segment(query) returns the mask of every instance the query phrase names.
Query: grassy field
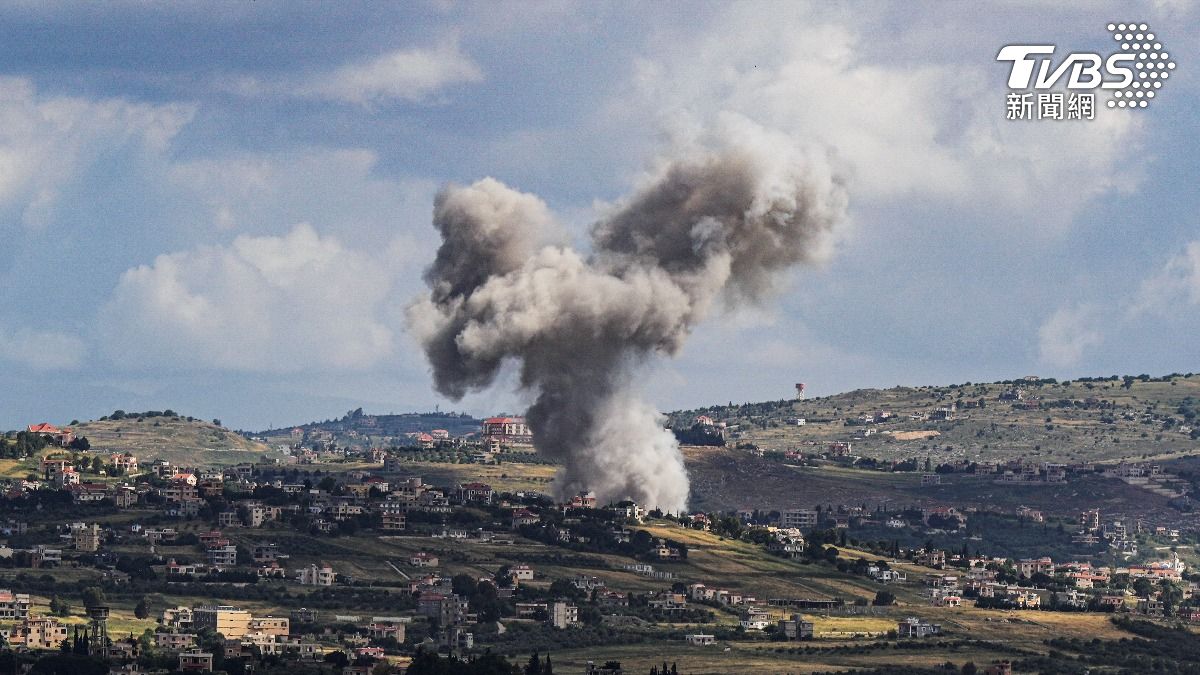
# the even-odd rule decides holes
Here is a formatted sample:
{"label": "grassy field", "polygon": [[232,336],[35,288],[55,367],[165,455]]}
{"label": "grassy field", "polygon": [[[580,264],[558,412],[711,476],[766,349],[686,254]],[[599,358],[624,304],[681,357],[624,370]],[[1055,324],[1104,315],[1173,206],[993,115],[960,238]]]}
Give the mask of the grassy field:
{"label": "grassy field", "polygon": [[[1019,410],[997,397],[1013,385],[997,384],[857,390],[827,397],[719,407],[676,414],[677,420],[701,412],[738,426],[732,440],[777,450],[802,449],[835,441],[853,441],[854,453],[886,460],[931,456],[937,461],[957,460],[990,461],[1024,457],[1032,460],[1053,462],[1163,460],[1192,454],[1200,448],[1200,443],[1173,428],[1165,429],[1159,423],[1164,416],[1175,415],[1179,404],[1200,399],[1200,374],[1158,382],[1134,380],[1128,389],[1119,381],[1060,384],[1019,384],[1026,398],[1047,401],[1095,399],[1109,403],[1111,407]],[[929,414],[939,407],[984,399],[984,408],[960,408],[952,421],[911,420],[911,414]],[[845,422],[879,410],[893,412],[893,419],[876,425],[876,435],[854,438],[864,426],[847,426]],[[804,418],[810,422],[802,427],[787,423],[794,418]]]}
{"label": "grassy field", "polygon": [[164,459],[182,465],[216,466],[259,461],[263,455],[277,455],[268,445],[249,440],[234,432],[206,421],[198,420],[189,421],[185,418],[152,417],[83,422],[73,427],[77,434],[87,437],[94,452],[130,452],[142,460]]}

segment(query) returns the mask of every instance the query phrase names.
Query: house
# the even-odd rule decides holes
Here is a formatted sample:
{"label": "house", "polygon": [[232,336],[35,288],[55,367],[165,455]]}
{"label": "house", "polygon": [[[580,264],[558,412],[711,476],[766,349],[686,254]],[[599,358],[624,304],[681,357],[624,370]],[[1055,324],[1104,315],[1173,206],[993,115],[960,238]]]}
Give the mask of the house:
{"label": "house", "polygon": [[715,636],[710,634],[689,634],[685,636],[685,641],[688,645],[695,646],[707,646],[715,644]]}
{"label": "house", "polygon": [[214,657],[212,653],[194,651],[184,652],[179,654],[179,665],[178,670],[185,672],[212,672],[213,668]]}
{"label": "house", "polygon": [[35,434],[62,447],[68,447],[77,438],[70,428],[59,428],[54,425],[44,422],[42,423],[28,425],[27,430],[30,434]]}
{"label": "house", "polygon": [[540,523],[540,517],[536,514],[526,509],[521,508],[514,510],[512,518],[512,528],[517,529],[523,526],[534,525]]}
{"label": "house", "polygon": [[235,607],[222,605],[195,607],[192,611],[192,619],[193,627],[199,631],[207,629],[213,632],[220,633],[228,639],[240,639],[250,632],[251,614],[247,611]]}
{"label": "house", "polygon": [[14,593],[10,590],[6,589],[0,589],[0,621],[10,622],[13,621],[23,621],[29,618],[29,614],[31,603],[31,599],[29,595],[24,593]]}
{"label": "house", "polygon": [[920,638],[940,634],[941,630],[940,624],[933,624],[914,617],[910,617],[906,619],[898,622],[897,633],[899,638]]}
{"label": "house", "polygon": [[19,624],[12,628],[8,640],[9,644],[15,646],[23,646],[29,650],[45,650],[58,649],[63,642],[68,639],[68,628],[56,619],[48,617],[26,618],[23,623]]}
{"label": "house", "polygon": [[518,581],[532,581],[534,578],[534,571],[530,565],[526,564],[518,564],[510,567],[510,573],[512,577]]}
{"label": "house", "polygon": [[196,644],[197,635],[190,633],[181,633],[159,632],[155,634],[155,646],[165,651],[176,652],[187,650]]}
{"label": "house", "polygon": [[138,462],[136,457],[130,453],[114,453],[110,455],[110,464],[120,472],[127,474],[136,473],[138,468]]}
{"label": "house", "polygon": [[331,566],[327,564],[318,565],[314,564],[305,567],[301,567],[297,575],[297,581],[302,585],[325,586],[332,586],[336,578],[336,574]]}
{"label": "house", "polygon": [[420,568],[435,567],[439,566],[439,560],[437,556],[424,551],[412,555],[409,559],[409,565]]}
{"label": "house", "polygon": [[490,485],[483,483],[473,482],[459,485],[456,491],[456,497],[459,502],[464,503],[491,503],[493,496],[493,491]]}

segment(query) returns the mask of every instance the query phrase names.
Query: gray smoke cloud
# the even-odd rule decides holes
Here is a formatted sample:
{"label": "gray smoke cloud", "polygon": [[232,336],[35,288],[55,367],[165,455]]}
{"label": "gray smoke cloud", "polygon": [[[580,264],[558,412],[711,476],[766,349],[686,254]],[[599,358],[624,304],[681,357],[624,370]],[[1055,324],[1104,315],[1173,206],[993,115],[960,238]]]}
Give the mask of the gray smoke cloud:
{"label": "gray smoke cloud", "polygon": [[630,198],[616,205],[590,229],[591,253],[585,256],[566,246],[542,244],[554,231],[552,217],[542,201],[488,178],[466,187],[447,186],[436,199],[433,222],[444,240],[425,279],[432,291],[408,307],[409,325],[427,353],[436,389],[453,400],[490,385],[506,361],[517,363],[520,386],[534,396],[526,415],[539,452],[563,464],[556,484],[560,497],[590,488],[600,500],[630,499],[676,513],[686,509],[689,487],[681,453],[661,414],[637,395],[637,370],[649,357],[677,354],[693,327],[711,313],[714,303],[760,302],[769,295],[781,270],[822,256],[832,228],[844,217],[846,198],[842,184],[821,156],[807,156],[782,138],[746,124],[664,163]]}

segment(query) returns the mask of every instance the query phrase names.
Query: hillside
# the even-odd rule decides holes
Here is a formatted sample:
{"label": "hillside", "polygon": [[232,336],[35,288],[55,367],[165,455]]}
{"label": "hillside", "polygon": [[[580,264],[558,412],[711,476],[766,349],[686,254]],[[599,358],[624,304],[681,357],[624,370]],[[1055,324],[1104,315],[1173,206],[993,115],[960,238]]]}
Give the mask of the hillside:
{"label": "hillside", "polygon": [[329,441],[339,446],[377,447],[408,444],[407,434],[421,432],[428,433],[435,429],[445,429],[453,436],[464,436],[479,431],[482,421],[467,414],[451,412],[404,413],[400,414],[367,414],[361,408],[349,412],[340,418],[257,432],[254,436],[275,444],[280,443],[291,444],[313,441]]}
{"label": "hillside", "polygon": [[73,426],[76,434],[88,438],[93,452],[130,452],[144,460],[165,459],[174,463],[186,465],[223,465],[257,461],[265,454],[276,454],[269,446],[261,442],[252,441],[237,433],[208,421],[171,416],[138,417],[130,416],[118,420],[106,419],[83,422]]}
{"label": "hillside", "polygon": [[1163,460],[1191,455],[1200,450],[1200,436],[1193,421],[1200,412],[1200,375],[1190,374],[1153,378],[1146,376],[1059,382],[1035,379],[996,383],[858,390],[826,397],[710,407],[670,414],[675,425],[687,424],[698,414],[729,424],[729,443],[779,451],[819,449],[833,442],[851,443],[853,454],[887,461],[930,457],[934,464],[958,461],[1004,461],[1020,457],[1033,462],[1075,463]]}

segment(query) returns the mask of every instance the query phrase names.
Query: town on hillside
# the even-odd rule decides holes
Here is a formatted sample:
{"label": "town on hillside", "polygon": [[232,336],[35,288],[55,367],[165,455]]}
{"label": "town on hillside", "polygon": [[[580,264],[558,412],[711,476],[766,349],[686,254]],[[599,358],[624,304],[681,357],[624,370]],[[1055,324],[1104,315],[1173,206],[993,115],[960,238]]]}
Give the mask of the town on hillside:
{"label": "town on hillside", "polygon": [[[1200,641],[1199,524],[1189,504],[1197,476],[1183,455],[1091,462],[1036,461],[1025,453],[987,461],[903,445],[889,454],[862,452],[864,438],[949,429],[965,411],[995,408],[1024,413],[1033,383],[993,386],[994,398],[948,402],[929,396],[935,415],[920,408],[843,412],[833,436],[800,412],[834,404],[797,397],[786,406],[789,427],[814,436],[774,443],[754,434],[745,406],[672,415],[672,425],[698,478],[694,502],[705,504],[705,462],[720,454],[757,467],[764,490],[743,490],[736,503],[669,513],[627,500],[604,501],[591,491],[557,494],[554,464],[533,452],[535,436],[521,416],[405,415],[384,422],[357,409],[340,420],[243,435],[262,452],[257,460],[190,464],[122,448],[121,430],[210,424],[169,411],[117,412],[105,419],[62,426],[40,421],[4,435],[0,452],[7,460],[0,507],[0,632],[11,667],[36,672],[338,672],[347,675],[442,672],[699,673],[749,663],[760,672],[862,671],[867,672],[1067,672],[1076,661],[1129,669]],[[1154,419],[1155,427],[1191,426],[1189,401]],[[1145,494],[1162,504],[1150,510],[1122,497]],[[851,490],[821,492],[832,479]],[[764,487],[787,479],[782,496]],[[1119,406],[1100,406],[1109,415],[1125,415]],[[1114,646],[1137,635],[1136,649]]]}

